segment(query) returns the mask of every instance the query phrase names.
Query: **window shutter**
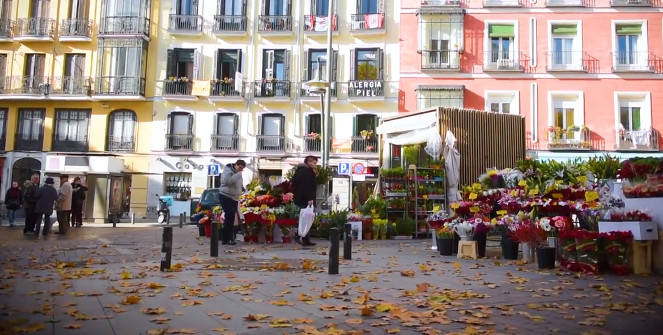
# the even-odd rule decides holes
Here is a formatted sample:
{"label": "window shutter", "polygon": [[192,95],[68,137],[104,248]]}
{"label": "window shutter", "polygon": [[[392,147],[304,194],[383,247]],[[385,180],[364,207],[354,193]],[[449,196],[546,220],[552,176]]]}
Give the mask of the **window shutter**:
{"label": "window shutter", "polygon": [[258,117],[258,125],[257,123],[258,129],[257,134],[260,135],[262,135],[263,123],[263,117],[264,116],[260,115]]}
{"label": "window shutter", "polygon": [[331,82],[334,83],[337,81],[338,58],[338,52],[337,50],[333,50],[332,53],[332,60],[331,64],[332,68],[332,78]]}
{"label": "window shutter", "polygon": [[281,115],[280,118],[280,136],[284,136],[285,134],[285,121],[286,123],[285,115]]}
{"label": "window shutter", "polygon": [[201,58],[201,53],[199,49],[195,49],[194,51],[194,55],[193,74],[193,78],[197,79],[200,78],[200,74]]}
{"label": "window shutter", "polygon": [[378,49],[376,53],[377,53],[378,71],[378,77],[377,79],[383,80],[384,78],[384,50],[380,48],[381,49]]}
{"label": "window shutter", "polygon": [[288,0],[286,10],[286,15],[290,16],[292,12],[292,0]]}
{"label": "window shutter", "polygon": [[359,135],[358,122],[358,115],[354,115],[353,118],[353,129],[352,136],[354,137]]}
{"label": "window shutter", "polygon": [[168,114],[167,119],[167,126],[166,133],[168,134],[172,134],[173,124],[172,125],[173,119],[173,114],[172,112]]}
{"label": "window shutter", "polygon": [[244,0],[242,2],[242,15],[244,16],[248,15],[246,14],[247,8],[247,2],[248,1]]}
{"label": "window shutter", "polygon": [[233,119],[233,135],[235,135],[239,134],[239,116],[238,114],[234,114]]}
{"label": "window shutter", "polygon": [[[243,73],[242,68],[242,62],[243,50],[241,49],[237,49],[237,71],[241,73]],[[232,75],[234,79],[235,74],[232,74]]]}
{"label": "window shutter", "polygon": [[187,134],[193,134],[194,121],[194,117],[193,114],[189,114],[188,121],[188,125],[189,133]]}
{"label": "window shutter", "polygon": [[220,68],[221,70],[221,49],[217,49],[215,53],[214,60],[214,75],[212,79],[220,79],[221,77]]}
{"label": "window shutter", "polygon": [[311,80],[309,72],[310,64],[310,50],[305,50],[303,54],[304,62],[303,77],[303,81],[306,81]]}
{"label": "window shutter", "polygon": [[334,130],[334,116],[330,115],[329,118],[329,126],[328,124],[329,132],[329,138],[333,138]]}
{"label": "window shutter", "polygon": [[168,77],[174,76],[176,75],[175,70],[176,72],[175,65],[176,67],[175,60],[175,54],[174,50],[170,49],[167,52],[167,68],[166,79],[168,79]]}
{"label": "window shutter", "polygon": [[290,50],[284,50],[284,58],[283,56],[284,62],[284,80],[290,80]]}
{"label": "window shutter", "polygon": [[311,133],[312,132],[312,128],[310,122],[311,119],[309,114],[306,114],[304,118],[304,122],[305,130],[304,128],[305,136]]}
{"label": "window shutter", "polygon": [[355,70],[356,63],[355,65],[356,59],[356,49],[352,49],[351,51],[350,58],[351,56],[350,63],[350,80],[355,80],[356,75]]}

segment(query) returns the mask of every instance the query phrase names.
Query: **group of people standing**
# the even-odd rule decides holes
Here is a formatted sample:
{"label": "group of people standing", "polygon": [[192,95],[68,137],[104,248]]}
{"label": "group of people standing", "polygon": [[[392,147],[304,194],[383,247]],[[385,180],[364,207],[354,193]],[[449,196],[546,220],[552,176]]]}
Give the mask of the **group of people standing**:
{"label": "group of people standing", "polygon": [[[18,182],[12,182],[11,188],[7,190],[4,201],[8,214],[8,219],[10,226],[14,225],[16,210],[25,209],[25,224],[23,234],[34,234],[39,235],[40,231],[45,237],[51,233],[51,225],[50,218],[54,210],[57,212],[58,230],[55,234],[65,235],[70,227],[82,227],[82,209],[88,188],[82,185],[79,177],[74,178],[73,184],[69,182],[69,175],[60,175],[60,187],[56,191],[54,179],[50,177],[46,178],[44,184],[40,186],[40,174],[34,174],[23,185],[23,190],[19,187]],[[42,220],[44,224],[42,230]]]}

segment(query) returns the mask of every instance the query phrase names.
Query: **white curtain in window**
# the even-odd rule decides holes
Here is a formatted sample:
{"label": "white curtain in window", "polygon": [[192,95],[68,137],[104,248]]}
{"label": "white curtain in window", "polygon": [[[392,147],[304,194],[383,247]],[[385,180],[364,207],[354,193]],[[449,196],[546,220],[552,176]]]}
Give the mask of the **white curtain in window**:
{"label": "white curtain in window", "polygon": [[217,121],[217,134],[222,135],[230,135],[234,134],[234,128],[235,130],[234,123],[234,116],[230,115],[219,115]]}
{"label": "white curtain in window", "polygon": [[189,134],[189,114],[173,114],[171,117],[171,134],[176,135],[182,135]]}

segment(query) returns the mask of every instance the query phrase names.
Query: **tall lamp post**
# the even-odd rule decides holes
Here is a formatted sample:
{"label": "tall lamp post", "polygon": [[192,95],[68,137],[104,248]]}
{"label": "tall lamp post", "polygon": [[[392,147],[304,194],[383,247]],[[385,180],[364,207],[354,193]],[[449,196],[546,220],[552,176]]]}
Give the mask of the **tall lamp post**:
{"label": "tall lamp post", "polygon": [[[332,67],[333,55],[332,41],[333,29],[334,5],[334,0],[328,0],[327,39],[326,66],[325,81],[318,78],[307,82],[306,85],[312,88],[311,92],[321,94],[322,115],[321,126],[322,130],[321,151],[322,168],[325,169],[329,167],[329,161],[331,138],[330,134],[331,88]],[[324,185],[324,203],[327,204],[328,194],[328,185]],[[320,59],[317,64],[320,65]]]}

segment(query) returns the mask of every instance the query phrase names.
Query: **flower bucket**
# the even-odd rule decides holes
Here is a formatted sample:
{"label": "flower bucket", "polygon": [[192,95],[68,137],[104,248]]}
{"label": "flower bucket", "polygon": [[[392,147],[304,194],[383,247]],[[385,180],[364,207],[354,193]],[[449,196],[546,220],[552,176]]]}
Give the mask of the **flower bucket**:
{"label": "flower bucket", "polygon": [[502,250],[502,255],[504,259],[517,260],[519,251],[519,243],[510,239],[508,234],[502,234],[501,246]]}
{"label": "flower bucket", "polygon": [[282,243],[291,243],[292,241],[291,237],[287,236],[283,236],[282,239]]}
{"label": "flower bucket", "polygon": [[474,227],[471,223],[467,222],[463,222],[458,224],[453,227],[453,231],[459,235],[461,241],[471,241],[473,233]]}
{"label": "flower bucket", "polygon": [[198,228],[199,236],[201,237],[205,237],[206,235],[205,225],[199,223],[197,224]]}
{"label": "flower bucket", "polygon": [[535,256],[535,251],[531,244],[525,243],[521,243],[522,253],[523,254],[522,259],[523,261],[531,263],[534,262]]}
{"label": "flower bucket", "polygon": [[205,237],[211,237],[211,223],[204,223],[206,224],[202,224],[204,228],[204,231]]}
{"label": "flower bucket", "polygon": [[547,246],[541,247],[536,247],[536,254],[538,269],[555,269],[556,252],[556,248]]}
{"label": "flower bucket", "polygon": [[485,233],[475,233],[473,236],[473,240],[477,242],[478,252],[478,257],[485,257],[486,251],[487,234]]}
{"label": "flower bucket", "polygon": [[444,238],[446,239],[437,239],[438,247],[438,249],[440,253],[440,255],[446,256],[450,256],[452,255],[454,239],[448,238]]}

